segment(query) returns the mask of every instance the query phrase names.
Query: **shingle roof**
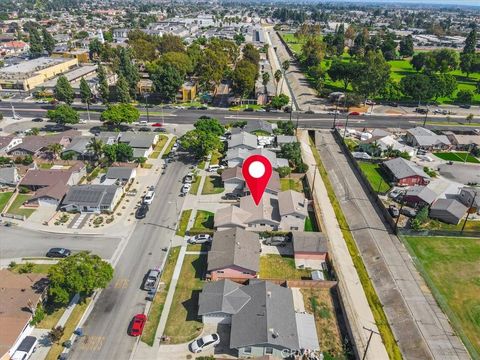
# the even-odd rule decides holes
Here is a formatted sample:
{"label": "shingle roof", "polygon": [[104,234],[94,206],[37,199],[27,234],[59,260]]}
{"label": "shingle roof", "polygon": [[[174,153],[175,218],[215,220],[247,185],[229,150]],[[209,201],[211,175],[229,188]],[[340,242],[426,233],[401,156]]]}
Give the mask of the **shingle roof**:
{"label": "shingle roof", "polygon": [[27,171],[27,172],[22,180],[21,179],[20,185],[25,186],[50,186],[55,184],[59,182],[66,184],[70,178],[72,172],[69,168],[68,170],[54,169],[45,170],[41,169],[31,169]]}
{"label": "shingle roof", "polygon": [[17,181],[17,171],[15,167],[6,167],[4,168],[0,168],[0,184],[15,184]]}
{"label": "shingle roof", "polygon": [[415,139],[420,146],[429,146],[441,144],[450,145],[449,139],[444,135],[438,135],[428,129],[421,127],[416,127],[407,130],[407,133],[410,133]]}
{"label": "shingle roof", "polygon": [[244,128],[244,131],[251,132],[259,130],[261,130],[272,134],[273,130],[272,124],[266,121],[260,120],[249,120]]}
{"label": "shingle roof", "polygon": [[250,232],[238,227],[221,231],[217,231],[214,235],[211,249],[208,253],[208,271],[225,268],[233,266],[237,266],[249,270],[257,272],[259,271],[260,244],[258,234]]}
{"label": "shingle roof", "polygon": [[243,210],[236,206],[227,206],[229,207],[222,208],[217,210],[214,216],[214,226],[217,227],[231,226],[235,225],[245,227],[246,225],[246,220],[250,217],[250,213]]}
{"label": "shingle roof", "polygon": [[109,167],[106,174],[106,178],[109,179],[128,179],[131,177],[134,170],[133,168],[123,167]]}
{"label": "shingle roof", "polygon": [[402,179],[408,177],[415,176],[419,176],[425,178],[430,178],[430,176],[425,173],[421,168],[414,163],[408,160],[399,157],[394,159],[386,161],[382,164],[385,166],[392,172],[396,179]]}
{"label": "shingle roof", "polygon": [[244,131],[241,132],[237,134],[233,134],[228,142],[228,148],[238,147],[242,147],[242,146],[255,149],[256,147],[257,149],[257,137],[254,135]]}
{"label": "shingle roof", "polygon": [[289,190],[278,193],[278,200],[279,210],[280,216],[283,216],[293,214],[298,214],[302,215],[306,217],[308,215],[307,202],[305,196],[301,193],[292,190]]}
{"label": "shingle roof", "polygon": [[327,240],[324,234],[320,232],[310,232],[296,231],[292,231],[292,241],[294,249],[294,252],[305,252],[320,253],[324,253],[328,252],[328,245]]}
{"label": "shingle roof", "polygon": [[267,221],[277,223],[281,222],[280,215],[279,211],[278,200],[265,193],[257,207],[257,205],[254,202],[252,196],[245,196],[240,199],[240,209],[246,211],[249,215],[245,222],[247,223],[263,221]]}
{"label": "shingle roof", "polygon": [[427,203],[431,204],[438,196],[439,195],[429,188],[425,186],[414,186],[410,188],[409,188],[405,194],[405,196],[415,196]]}
{"label": "shingle roof", "polygon": [[[241,166],[235,166],[237,167],[229,168],[225,169],[222,173],[222,181],[227,182],[233,179],[238,179],[244,181],[242,170]],[[281,188],[279,175],[277,171],[273,170],[271,176],[267,185],[267,189],[277,193]]]}
{"label": "shingle roof", "polygon": [[199,296],[199,308],[198,315],[203,315],[221,312],[229,314],[235,314],[250,300],[250,296],[242,291],[242,285],[236,283],[227,279],[206,283],[203,288]]}
{"label": "shingle roof", "polygon": [[89,143],[92,137],[80,136],[72,139],[71,143],[66,147],[64,151],[72,151],[76,152],[80,154],[83,154],[87,152],[87,146]]}
{"label": "shingle roof", "polygon": [[468,208],[455,199],[439,199],[434,202],[430,208],[430,210],[435,212],[440,211],[448,213],[453,215],[460,220],[465,214]]}
{"label": "shingle roof", "polygon": [[148,149],[153,143],[156,136],[155,134],[151,134],[143,132],[143,133],[126,132],[122,133],[119,142],[122,143],[128,143],[131,147],[136,148],[141,148]]}
{"label": "shingle roof", "polygon": [[29,201],[35,200],[44,197],[49,197],[59,201],[64,197],[69,188],[67,184],[60,181],[56,183],[56,184],[38,189]]}
{"label": "shingle roof", "polygon": [[92,207],[107,206],[111,205],[114,198],[115,194],[119,187],[115,185],[76,185],[71,187],[61,205],[68,205],[70,204],[80,206],[88,206]]}

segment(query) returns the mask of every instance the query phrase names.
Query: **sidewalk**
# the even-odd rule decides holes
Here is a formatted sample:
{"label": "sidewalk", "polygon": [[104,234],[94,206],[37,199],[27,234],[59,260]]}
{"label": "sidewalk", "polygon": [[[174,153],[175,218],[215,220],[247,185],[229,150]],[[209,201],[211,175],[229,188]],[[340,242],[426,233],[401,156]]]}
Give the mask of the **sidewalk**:
{"label": "sidewalk", "polygon": [[[359,354],[363,354],[367,344],[369,333],[363,328],[368,328],[378,332],[377,326],[359,278],[351,258],[333,208],[328,197],[327,191],[317,167],[315,159],[309,145],[308,131],[300,130],[298,136],[301,145],[302,157],[305,162],[309,167],[307,174],[308,182],[315,191],[313,194],[314,201],[321,206],[321,216],[325,231],[329,242],[329,247],[338,278],[338,285],[340,294],[344,304],[347,320],[352,331],[353,339]],[[370,360],[380,360],[389,358],[380,336],[374,335],[371,340],[366,358]]]}

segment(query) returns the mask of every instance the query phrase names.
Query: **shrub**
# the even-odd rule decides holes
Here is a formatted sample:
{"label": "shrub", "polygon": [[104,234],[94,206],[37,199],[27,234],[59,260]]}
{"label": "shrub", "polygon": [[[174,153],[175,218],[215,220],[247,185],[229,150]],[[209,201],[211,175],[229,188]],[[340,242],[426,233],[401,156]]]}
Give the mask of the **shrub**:
{"label": "shrub", "polygon": [[18,272],[21,274],[26,273],[31,273],[33,271],[34,265],[33,263],[28,262],[26,263],[20,267]]}
{"label": "shrub", "polygon": [[34,326],[43,320],[45,316],[46,315],[42,305],[39,305],[35,311],[31,321],[30,320],[30,325]]}
{"label": "shrub", "polygon": [[302,162],[302,163],[297,166],[295,170],[295,172],[300,173],[306,173],[308,170],[308,166],[307,164]]}
{"label": "shrub", "polygon": [[58,326],[54,328],[48,333],[48,336],[52,342],[57,343],[58,343],[64,334],[64,327],[60,326]]}
{"label": "shrub", "polygon": [[20,186],[19,189],[19,193],[21,194],[25,194],[30,192],[30,189],[24,186]]}
{"label": "shrub", "polygon": [[291,168],[289,167],[280,167],[276,169],[279,174],[280,178],[283,178],[291,174]]}
{"label": "shrub", "polygon": [[17,265],[18,264],[14,261],[11,261],[8,266],[10,270],[11,269],[12,269],[16,267]]}

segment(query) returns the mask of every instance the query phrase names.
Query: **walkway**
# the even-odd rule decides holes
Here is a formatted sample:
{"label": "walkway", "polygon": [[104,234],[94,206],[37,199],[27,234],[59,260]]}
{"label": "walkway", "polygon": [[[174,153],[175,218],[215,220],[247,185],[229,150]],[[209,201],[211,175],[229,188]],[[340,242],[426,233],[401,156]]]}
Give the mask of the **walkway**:
{"label": "walkway", "polygon": [[333,185],[336,196],[340,203],[374,286],[399,345],[401,351],[405,359],[434,359],[451,360],[470,359],[461,341],[455,334],[449,323],[448,319],[438,306],[424,281],[415,268],[408,252],[397,237],[391,233],[369,198],[366,191],[330,131],[317,132],[316,145],[320,150],[320,155]]}
{"label": "walkway", "polygon": [[[309,169],[306,175],[311,188],[316,189],[313,195],[316,204],[320,204],[321,217],[323,224],[329,243],[329,247],[338,278],[338,285],[340,294],[343,301],[347,319],[353,334],[353,340],[359,353],[362,355],[366,347],[369,334],[364,328],[368,328],[378,332],[378,329],[359,278],[351,258],[333,209],[328,196],[327,190],[317,168],[315,159],[309,145],[308,131],[301,130],[298,136],[301,143],[302,158],[309,167]],[[387,360],[388,356],[384,345],[379,336],[373,336],[370,345],[366,358],[370,360]]]}

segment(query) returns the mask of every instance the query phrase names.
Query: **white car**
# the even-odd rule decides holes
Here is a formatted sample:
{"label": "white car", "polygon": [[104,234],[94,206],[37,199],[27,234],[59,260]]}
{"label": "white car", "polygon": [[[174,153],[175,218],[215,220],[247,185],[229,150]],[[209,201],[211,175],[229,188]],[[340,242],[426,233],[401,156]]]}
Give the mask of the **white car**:
{"label": "white car", "polygon": [[187,194],[189,192],[191,188],[191,184],[189,183],[185,183],[182,188],[181,190],[182,194]]}
{"label": "white car", "polygon": [[198,353],[204,350],[209,348],[214,347],[220,343],[220,339],[218,333],[213,333],[215,334],[207,335],[194,341],[189,345],[190,351],[194,353]]}
{"label": "white car", "polygon": [[201,244],[209,242],[213,239],[212,238],[210,235],[206,234],[199,234],[194,236],[193,236],[188,239],[188,243],[193,244]]}
{"label": "white car", "polygon": [[328,114],[331,115],[335,115],[335,114],[339,115],[340,113],[340,111],[338,110],[332,110],[334,111],[329,111]]}
{"label": "white car", "polygon": [[146,194],[144,197],[143,202],[144,204],[148,204],[148,205],[152,204],[153,200],[155,196],[155,192],[151,187],[150,189]]}
{"label": "white car", "polygon": [[424,160],[422,161],[433,162],[434,160],[434,159],[426,155],[419,155],[419,157],[418,155],[419,159]]}

